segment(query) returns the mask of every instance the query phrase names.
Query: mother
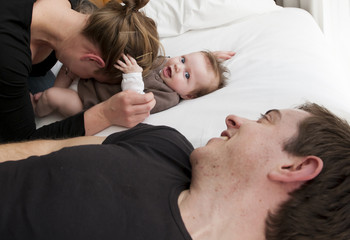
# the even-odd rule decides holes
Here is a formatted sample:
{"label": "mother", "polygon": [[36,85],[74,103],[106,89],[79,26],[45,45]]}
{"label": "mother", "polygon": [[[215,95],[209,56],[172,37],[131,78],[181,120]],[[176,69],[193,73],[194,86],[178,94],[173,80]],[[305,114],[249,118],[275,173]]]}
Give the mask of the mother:
{"label": "mother", "polygon": [[28,79],[33,69],[38,68],[42,71],[48,71],[55,63],[58,58],[71,73],[83,78],[94,78],[100,81],[112,82],[118,74],[113,66],[122,53],[128,53],[136,57],[141,56],[139,63],[147,71],[158,54],[160,45],[155,22],[137,10],[147,4],[149,0],[124,0],[124,5],[112,0],[105,6],[89,15],[82,14],[72,9],[77,4],[76,0],[1,0],[0,19],[0,142],[5,142],[38,138],[52,138],[85,135],[92,135],[112,125],[131,127],[142,121],[147,117],[155,102],[152,94],[146,94],[142,95],[131,92],[123,92],[115,95],[106,101],[70,118],[36,129],[35,120],[28,88]]}

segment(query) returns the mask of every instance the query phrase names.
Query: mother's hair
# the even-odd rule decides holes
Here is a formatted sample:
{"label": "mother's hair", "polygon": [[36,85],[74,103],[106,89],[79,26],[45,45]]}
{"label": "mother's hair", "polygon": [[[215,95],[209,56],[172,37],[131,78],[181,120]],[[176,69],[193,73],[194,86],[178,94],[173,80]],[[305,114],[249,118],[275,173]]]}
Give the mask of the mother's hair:
{"label": "mother's hair", "polygon": [[128,54],[135,58],[144,71],[143,73],[147,74],[151,67],[153,62],[163,49],[160,43],[156,25],[154,21],[139,10],[147,4],[150,0],[123,0],[121,4],[115,0],[111,0],[103,7],[98,9],[91,14],[85,27],[82,32],[84,36],[89,39],[98,46],[101,52],[102,58],[105,62],[105,67],[98,71],[108,75],[114,79],[121,77],[121,72],[113,66],[120,57],[122,53]]}
{"label": "mother's hair", "polygon": [[313,155],[319,157],[323,160],[323,168],[320,174],[314,179],[305,183],[298,189],[290,194],[291,198],[284,203],[276,213],[271,213],[267,219],[266,239],[270,240],[301,239],[316,239],[320,240],[339,239],[350,239],[350,128],[349,124],[344,120],[336,116],[325,108],[315,104],[308,103],[299,107],[299,109],[309,112],[311,116],[302,121],[299,125],[299,130],[298,135],[288,141],[285,145],[284,150],[289,153],[296,156],[304,156]]}

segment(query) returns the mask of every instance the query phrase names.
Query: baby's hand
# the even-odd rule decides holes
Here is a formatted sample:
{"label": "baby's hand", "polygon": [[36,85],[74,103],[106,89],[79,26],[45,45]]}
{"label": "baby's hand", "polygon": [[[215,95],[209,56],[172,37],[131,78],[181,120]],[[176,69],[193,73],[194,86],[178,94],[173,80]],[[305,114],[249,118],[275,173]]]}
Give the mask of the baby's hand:
{"label": "baby's hand", "polygon": [[124,60],[124,62],[120,60],[117,60],[116,64],[114,64],[114,67],[120,70],[124,73],[126,74],[128,73],[141,72],[143,71],[142,67],[139,66],[134,58],[129,55],[122,54],[122,56]]}
{"label": "baby's hand", "polygon": [[235,52],[231,51],[214,51],[213,53],[216,58],[220,60],[227,60],[231,58],[235,55]]}

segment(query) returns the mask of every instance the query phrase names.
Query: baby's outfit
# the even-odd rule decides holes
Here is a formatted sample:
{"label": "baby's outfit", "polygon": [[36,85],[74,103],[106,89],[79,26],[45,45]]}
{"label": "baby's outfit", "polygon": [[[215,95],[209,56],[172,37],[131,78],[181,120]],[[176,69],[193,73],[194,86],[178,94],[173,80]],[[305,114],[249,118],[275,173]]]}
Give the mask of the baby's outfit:
{"label": "baby's outfit", "polygon": [[122,74],[123,79],[121,83],[121,85],[122,91],[129,90],[136,91],[137,93],[144,94],[144,82],[142,78],[142,73],[140,72],[134,72],[136,73],[132,73]]}
{"label": "baby's outfit", "polygon": [[[163,57],[158,57],[155,63],[156,67],[151,70],[142,80],[142,73],[137,73],[140,75],[135,77],[136,73],[132,73],[131,78],[130,76],[126,76],[125,81],[123,80],[121,84],[112,84],[102,83],[97,81],[93,79],[83,79],[79,80],[78,85],[78,94],[83,104],[85,110],[97,104],[106,100],[115,94],[124,90],[128,89],[136,83],[138,91],[146,93],[151,92],[153,93],[156,101],[156,106],[151,110],[151,114],[165,110],[174,106],[178,104],[181,99],[179,95],[168,86],[165,83],[160,77],[159,73],[162,69],[166,63],[167,59]],[[123,79],[124,76],[129,74],[123,74]],[[144,83],[144,87],[140,85]]]}

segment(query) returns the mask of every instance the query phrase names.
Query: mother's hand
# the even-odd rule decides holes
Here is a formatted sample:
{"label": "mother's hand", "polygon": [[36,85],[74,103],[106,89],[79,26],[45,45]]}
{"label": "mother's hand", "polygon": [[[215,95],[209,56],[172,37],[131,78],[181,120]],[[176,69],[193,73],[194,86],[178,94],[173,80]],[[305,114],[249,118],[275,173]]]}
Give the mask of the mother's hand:
{"label": "mother's hand", "polygon": [[136,125],[146,119],[150,114],[151,109],[155,106],[155,101],[153,93],[139,94],[133,91],[124,91],[114,95],[107,100],[99,104],[94,106],[86,111],[84,115],[85,129],[85,135],[93,135],[97,133],[110,126],[115,125],[126,127],[132,127]]}

